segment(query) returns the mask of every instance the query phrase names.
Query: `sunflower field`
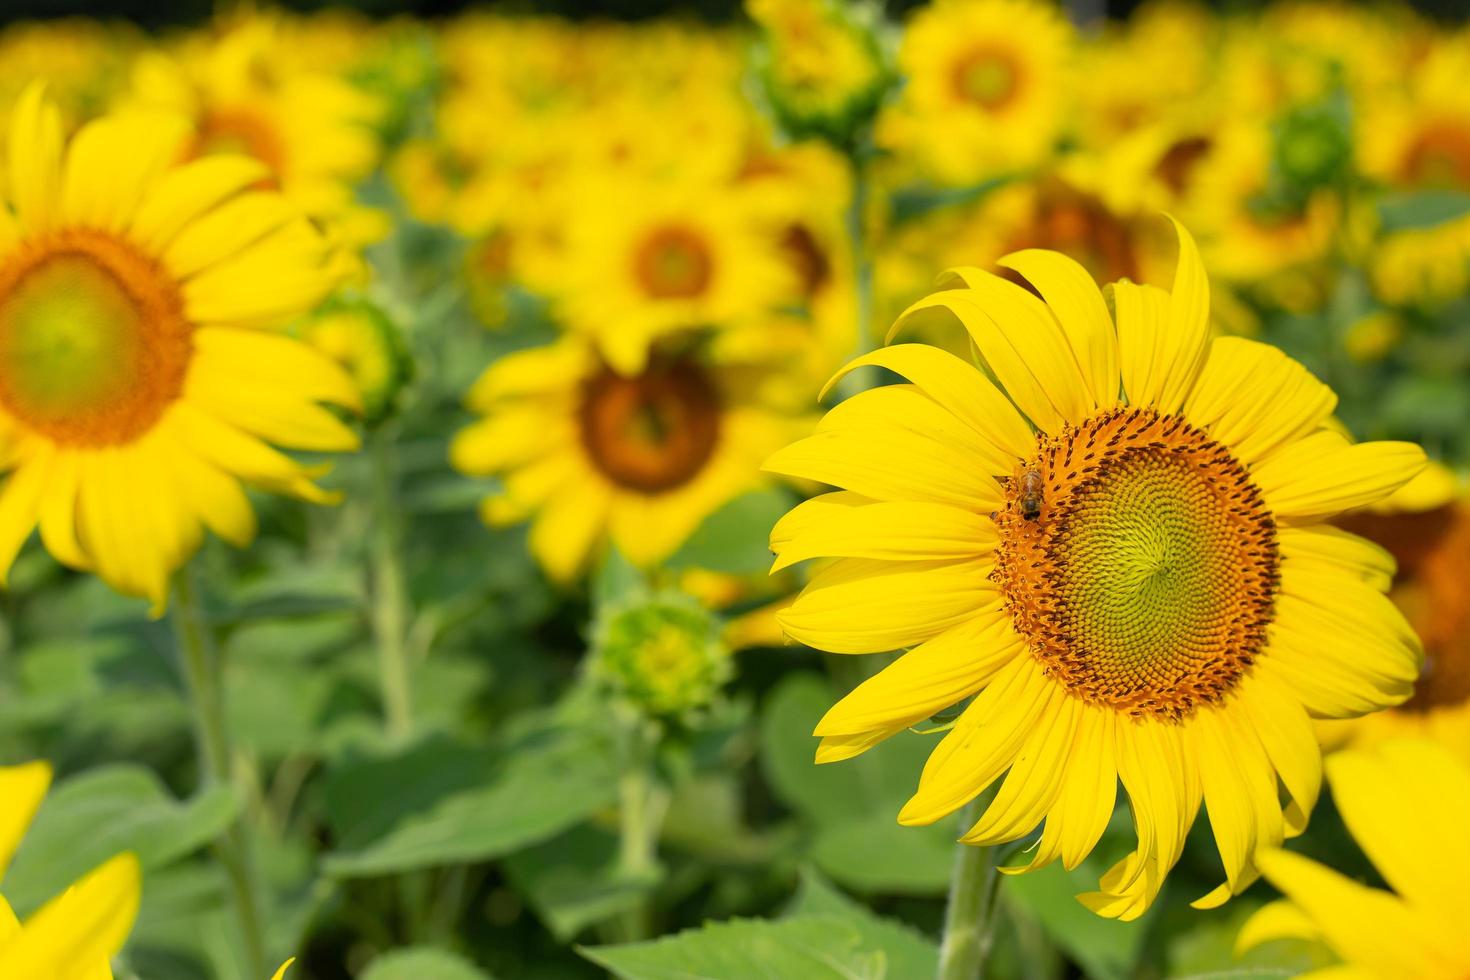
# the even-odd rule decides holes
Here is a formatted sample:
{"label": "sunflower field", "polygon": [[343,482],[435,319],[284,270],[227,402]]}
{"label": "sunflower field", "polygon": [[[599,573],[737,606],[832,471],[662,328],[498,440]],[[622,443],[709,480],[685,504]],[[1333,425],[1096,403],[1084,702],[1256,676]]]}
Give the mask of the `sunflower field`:
{"label": "sunflower field", "polygon": [[1243,7],[1151,0],[1128,12],[1048,0],[746,0],[745,5],[620,20],[495,7],[422,18],[223,4],[211,19],[159,28],[99,19],[0,20],[0,931],[0,980],[1228,980],[1464,980],[1470,969],[1463,891],[1470,855],[1470,27],[1405,6],[1294,0]]}

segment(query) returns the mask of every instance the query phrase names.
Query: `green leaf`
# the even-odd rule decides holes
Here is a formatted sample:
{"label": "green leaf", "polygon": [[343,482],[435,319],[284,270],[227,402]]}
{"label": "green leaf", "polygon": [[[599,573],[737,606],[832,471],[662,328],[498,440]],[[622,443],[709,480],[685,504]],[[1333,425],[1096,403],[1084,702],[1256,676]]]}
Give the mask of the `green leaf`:
{"label": "green leaf", "polygon": [[864,905],[845,895],[820,876],[804,869],[798,894],[786,912],[787,916],[838,916],[858,929],[864,948],[874,948],[884,951],[888,968],[887,975],[894,978],[925,978],[934,976],[938,966],[938,946],[908,924],[878,916]]}
{"label": "green leaf", "polygon": [[777,489],[765,489],[736,497],[708,516],[678,552],[666,563],[669,568],[697,568],[729,574],[752,574],[766,571],[773,560],[768,546],[770,532],[775,524],[798,501],[790,492]]}
{"label": "green leaf", "polygon": [[1091,858],[1069,873],[1059,862],[1027,874],[1002,876],[1002,889],[1007,900],[1035,916],[1050,939],[1069,954],[1092,980],[1120,980],[1135,975],[1134,967],[1147,933],[1147,925],[1144,921],[1123,922],[1098,916],[1077,901],[1077,894],[1096,890],[1101,861]]}
{"label": "green leaf", "polygon": [[637,905],[657,884],[661,875],[656,872],[636,879],[619,875],[619,842],[615,833],[585,824],[544,843],[509,856],[504,864],[509,878],[559,940],[566,942],[590,924],[606,920]]}
{"label": "green leaf", "polygon": [[429,947],[409,947],[388,952],[374,959],[361,976],[361,980],[449,980],[491,980],[490,976],[455,953]]}
{"label": "green leaf", "polygon": [[230,789],[217,785],[182,803],[171,798],[160,780],[149,770],[135,765],[115,765],[92,770],[62,781],[46,798],[5,879],[5,895],[23,916],[108,859],[127,850],[137,854],[145,875],[193,853],[218,836],[233,820],[239,807]]}
{"label": "green leaf", "polygon": [[328,816],[337,834],[338,850],[325,858],[327,873],[343,877],[379,875],[495,857],[553,837],[611,801],[615,794],[615,769],[606,737],[585,728],[567,728],[544,720],[518,731],[491,749],[469,746],[437,734],[395,753],[349,759],[331,772],[326,785]]}
{"label": "green leaf", "polygon": [[1426,190],[1396,193],[1385,196],[1379,203],[1379,216],[1383,231],[1390,232],[1433,227],[1470,214],[1470,193],[1456,190]]}
{"label": "green leaf", "polygon": [[865,947],[860,930],[847,920],[834,916],[799,916],[777,921],[739,920],[711,924],[651,942],[580,949],[581,954],[624,980],[775,980],[908,980],[903,975],[890,970],[883,950]]}
{"label": "green leaf", "polygon": [[828,681],[814,673],[790,674],[768,697],[762,716],[761,763],[776,795],[814,825],[811,857],[824,873],[847,886],[870,892],[939,893],[948,885],[956,829],[946,822],[922,829],[898,825],[896,815],[912,793],[926,757],[936,743],[935,737],[901,733],[854,759],[818,767],[812,759],[817,742],[810,732],[837,697]]}

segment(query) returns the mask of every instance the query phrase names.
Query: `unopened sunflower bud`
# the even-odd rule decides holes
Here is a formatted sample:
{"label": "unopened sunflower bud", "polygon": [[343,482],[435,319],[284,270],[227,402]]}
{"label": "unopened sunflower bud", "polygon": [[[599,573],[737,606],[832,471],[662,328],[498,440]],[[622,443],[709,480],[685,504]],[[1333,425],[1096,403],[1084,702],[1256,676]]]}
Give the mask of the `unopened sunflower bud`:
{"label": "unopened sunflower bud", "polygon": [[820,137],[840,145],[850,145],[854,133],[874,116],[894,76],[881,35],[881,18],[877,8],[848,3],[843,0],[747,0],[746,10],[761,28],[761,40],[754,52],[754,65],[773,115],[786,132],[796,138]]}
{"label": "unopened sunflower bud", "polygon": [[677,592],[641,596],[605,609],[594,626],[591,668],[593,677],[650,716],[664,718],[684,717],[712,704],[721,688],[733,673],[730,654],[721,637],[721,627],[716,617],[694,600]]}
{"label": "unopened sunflower bud", "polygon": [[338,299],[327,304],[306,320],[301,329],[303,339],[344,366],[356,384],[362,399],[366,425],[377,425],[393,414],[399,396],[412,374],[412,360],[397,324],[377,305],[365,299]]}

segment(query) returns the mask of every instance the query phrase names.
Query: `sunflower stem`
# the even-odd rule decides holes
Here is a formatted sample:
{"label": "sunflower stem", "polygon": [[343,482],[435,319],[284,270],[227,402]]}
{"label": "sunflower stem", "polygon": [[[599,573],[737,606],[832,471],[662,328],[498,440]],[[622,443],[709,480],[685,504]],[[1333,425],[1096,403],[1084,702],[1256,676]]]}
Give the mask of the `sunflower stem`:
{"label": "sunflower stem", "polygon": [[[205,616],[190,566],[186,566],[175,578],[172,617],[188,699],[193,713],[202,789],[230,783],[231,752],[227,734],[222,680],[212,632]],[[249,835],[242,812],[213,844],[213,852],[226,874],[250,977],[268,976],[258,885],[254,872]]]}
{"label": "sunflower stem", "polygon": [[372,476],[374,533],[371,558],[372,626],[378,651],[380,681],[388,735],[395,742],[404,742],[411,736],[413,728],[410,672],[406,646],[409,606],[402,559],[402,524],[396,498],[396,468],[391,441],[385,433],[377,433],[372,439],[369,453]]}
{"label": "sunflower stem", "polygon": [[[874,278],[872,254],[867,239],[866,222],[869,197],[869,175],[868,152],[861,146],[852,146],[847,153],[852,181],[852,195],[846,217],[846,226],[853,262],[856,301],[855,348],[852,357],[858,357],[871,352],[874,344],[872,325],[874,302]],[[839,384],[839,391],[843,399],[873,386],[877,371],[868,365],[848,373]]]}
{"label": "sunflower stem", "polygon": [[[657,747],[656,728],[642,716],[626,719],[623,733],[622,768],[619,780],[619,873],[627,882],[641,884],[652,880],[658,869],[657,846],[668,798],[657,782],[654,768],[654,758]],[[641,899],[620,917],[622,941],[636,941],[647,938],[651,933],[648,901]]]}
{"label": "sunflower stem", "polygon": [[[998,892],[999,873],[992,859],[992,848],[957,843],[948,899],[937,980],[978,980],[982,977],[993,939],[995,905]],[[983,797],[970,803],[960,813],[960,832],[962,836],[979,819],[984,804]]]}

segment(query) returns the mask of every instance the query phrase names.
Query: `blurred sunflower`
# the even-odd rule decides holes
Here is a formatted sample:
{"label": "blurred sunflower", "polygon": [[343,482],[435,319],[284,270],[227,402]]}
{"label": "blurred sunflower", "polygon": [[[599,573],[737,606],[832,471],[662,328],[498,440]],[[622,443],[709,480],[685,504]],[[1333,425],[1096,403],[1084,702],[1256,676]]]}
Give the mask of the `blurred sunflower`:
{"label": "blurred sunflower", "polygon": [[898,59],[907,80],[901,100],[880,118],[879,142],[916,158],[940,180],[950,183],[974,182],[1003,170],[1030,167],[1049,157],[1061,135],[1067,106],[1066,80],[1073,35],[1067,21],[1052,5],[1028,0],[944,0],[922,9],[908,24]]}
{"label": "blurred sunflower", "polygon": [[[4,898],[0,896],[0,976],[22,980],[111,980],[110,958],[123,948],[138,912],[141,895],[140,868],[136,856],[126,852],[108,860],[20,923]],[[50,766],[40,762],[0,769],[0,798],[6,802],[0,817],[0,880],[11,861],[51,782]]]}
{"label": "blurred sunflower", "polygon": [[[1368,750],[1354,750],[1330,756],[1325,764],[1336,804],[1351,834],[1393,891],[1371,887],[1296,853],[1272,849],[1257,856],[1265,876],[1287,896],[1262,908],[1242,927],[1236,946],[1240,951],[1278,938],[1325,943],[1343,962],[1303,976],[1325,980],[1447,980],[1470,975],[1470,943],[1466,937],[1460,893],[1470,868],[1470,841],[1464,833],[1465,814],[1470,811],[1470,763],[1433,741],[1397,738]],[[1435,841],[1434,847],[1423,846],[1421,839]]]}
{"label": "blurred sunflower", "polygon": [[[1363,104],[1363,124],[1357,127],[1358,153],[1364,172],[1388,187],[1421,191],[1462,191],[1470,186],[1470,90],[1464,81],[1470,71],[1470,55],[1461,43],[1446,42],[1435,48],[1413,72],[1406,90],[1380,92]],[[1459,217],[1428,228],[1388,232],[1377,245],[1370,267],[1375,288],[1386,300],[1396,303],[1443,302],[1463,294],[1470,285],[1470,217]]]}
{"label": "blurred sunflower", "polygon": [[452,445],[451,460],[461,472],[502,476],[504,492],[486,499],[481,512],[487,523],[498,526],[533,518],[529,547],[549,576],[562,582],[574,578],[608,539],[631,561],[646,568],[671,554],[707,515],[731,498],[760,484],[759,461],[794,434],[809,429],[804,419],[768,405],[767,388],[781,374],[779,365],[723,354],[716,345],[656,347],[636,374],[619,374],[583,340],[571,336],[555,344],[506,356],[489,367],[468,395],[469,406],[486,417],[460,432]]}
{"label": "blurred sunflower", "polygon": [[278,57],[281,26],[274,18],[250,15],[231,25],[217,38],[194,37],[174,57],[156,51],[139,58],[134,70],[132,103],[139,107],[176,113],[192,122],[192,134],[180,151],[185,160],[219,153],[247,155],[263,163],[283,194],[311,216],[324,222],[346,241],[359,245],[387,233],[382,216],[355,203],[353,185],[371,172],[380,151],[372,125],[381,109],[373,99],[338,76],[289,64]]}
{"label": "blurred sunflower", "polygon": [[[1132,919],[1147,909],[1175,862],[1203,799],[1227,880],[1195,904],[1216,906],[1255,880],[1254,851],[1302,831],[1320,788],[1320,752],[1308,718],[1357,715],[1406,700],[1419,667],[1418,640],[1385,595],[1379,550],[1320,522],[1387,496],[1424,465],[1421,450],[1405,443],[1351,444],[1328,424],[1336,396],[1300,366],[1269,346],[1237,338],[1209,339],[1207,278],[1192,240],[1183,229],[1172,293],[1122,280],[1111,286],[1112,309],[1079,264],[1054,252],[1024,250],[1002,260],[1043,297],[977,268],[955,269],[897,322],[895,332],[929,310],[947,312],[965,326],[989,374],[926,344],[886,347],[851,363],[885,366],[913,382],[860,393],[830,411],[813,436],[774,454],[766,469],[844,488],[796,507],[771,533],[778,566],[830,557],[779,621],[791,638],[840,654],[914,648],[834,706],[817,726],[819,763],[848,758],[964,699],[974,698],[933,752],[899,822],[928,825],[963,807],[1009,770],[993,801],[962,840],[985,845],[1020,839],[1046,823],[1027,871],[1060,858],[1071,869],[1093,848],[1111,817],[1118,778],[1129,795],[1139,844],[1081,901],[1103,915]],[[1278,777],[1290,800],[1282,812]]]}
{"label": "blurred sunflower", "polygon": [[336,285],[341,273],[322,237],[276,193],[252,189],[267,172],[256,162],[230,155],[177,165],[187,129],[173,119],[125,113],[89,123],[64,149],[58,114],[37,86],[28,91],[10,121],[8,210],[0,212],[0,467],[10,474],[0,489],[0,579],[38,522],[45,547],[64,565],[94,572],[121,593],[147,597],[161,613],[171,575],[199,545],[203,526],[239,546],[254,536],[254,516],[239,481],[318,502],[329,496],[311,482],[315,474],[266,444],[332,452],[356,448],[356,435],[317,401],[357,407],[352,381],[331,361],[302,344],[266,329],[314,306]]}
{"label": "blurred sunflower", "polygon": [[1433,737],[1470,762],[1470,592],[1470,503],[1459,480],[1441,466],[1431,466],[1382,506],[1342,517],[1334,523],[1383,547],[1387,553],[1381,566],[1398,571],[1389,594],[1422,639],[1426,660],[1412,698],[1395,708],[1348,722],[1334,723],[1323,733],[1328,744],[1345,740],[1360,746],[1401,735]]}
{"label": "blurred sunflower", "polygon": [[765,227],[755,217],[762,211],[751,190],[696,181],[603,181],[593,177],[578,193],[559,274],[558,301],[569,327],[591,339],[618,372],[635,375],[644,369],[651,343],[661,336],[692,329],[740,323],[773,308],[793,278]]}

